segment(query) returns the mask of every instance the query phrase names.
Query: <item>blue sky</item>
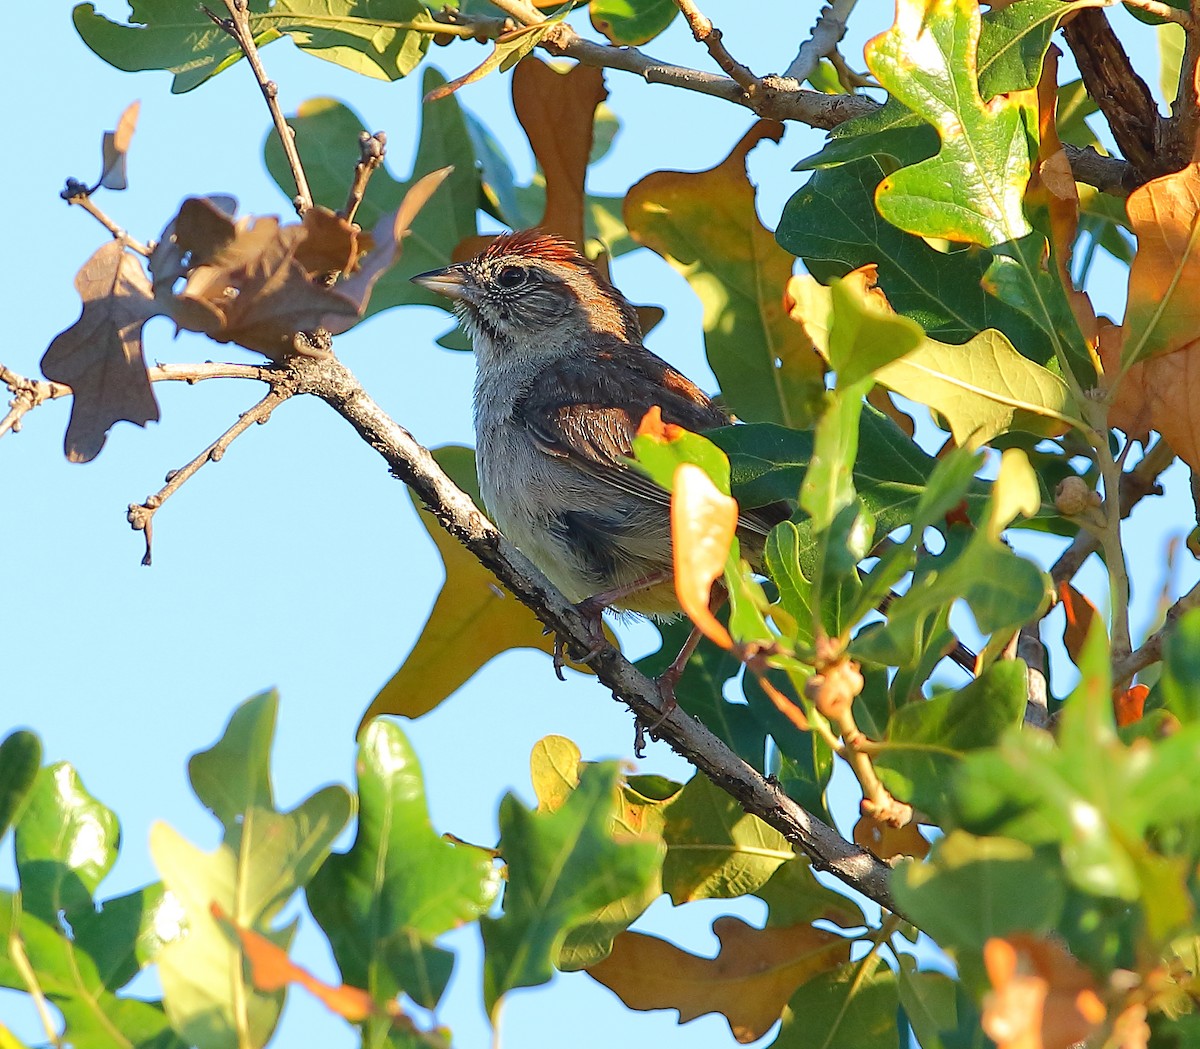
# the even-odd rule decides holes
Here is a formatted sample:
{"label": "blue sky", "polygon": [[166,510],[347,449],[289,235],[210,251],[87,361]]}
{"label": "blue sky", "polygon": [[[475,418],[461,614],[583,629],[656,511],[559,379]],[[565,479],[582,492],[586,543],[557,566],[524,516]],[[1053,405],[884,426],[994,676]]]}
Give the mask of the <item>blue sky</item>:
{"label": "blue sky", "polygon": [[[125,852],[101,894],[124,892],[156,878],[146,845],[150,824],[161,818],[207,849],[217,842],[217,826],[189,793],[184,759],[216,739],[237,702],[272,686],[282,693],[275,766],[277,798],[287,808],[328,781],[352,783],[353,734],[362,710],[409,650],[441,583],[440,563],[402,487],[342,421],[320,403],[294,399],[186,485],[155,518],[155,565],[141,568],[142,543],[123,516],[257,400],[258,385],[230,381],[157,388],[163,421],[144,430],[119,423],[98,460],[85,466],[66,464],[60,449],[69,407],[62,401],[27,415],[23,431],[0,440],[0,545],[6,564],[0,627],[6,666],[0,681],[0,735],[21,724],[41,734],[48,759],[73,761],[90,791],[119,813]],[[11,267],[2,292],[8,332],[0,362],[31,375],[51,338],[79,315],[73,273],[107,236],[88,216],[57,198],[65,177],[94,178],[101,136],[133,98],[143,101],[126,194],[106,194],[100,203],[139,239],[154,239],[185,195],[235,193],[244,211],[287,214],[290,207],[261,166],[268,117],[244,64],[185,96],[169,95],[169,74],[125,74],[102,63],[75,37],[67,1],[28,5],[3,70],[10,160],[0,169]],[[407,728],[424,763],[434,825],[473,842],[494,841],[497,800],[510,789],[529,799],[528,755],[536,739],[558,732],[577,741],[586,757],[633,759],[631,715],[585,678],[556,682],[545,655],[521,651],[500,657],[437,711]],[[338,340],[338,351],[384,408],[426,444],[471,443],[471,357],[435,347],[450,318],[434,309],[405,308],[380,315]],[[702,169],[720,161],[752,121],[747,110],[609,73],[610,105],[625,125],[608,157],[591,171],[589,189],[618,194],[651,169]],[[580,973],[514,996],[504,1010],[503,1042],[510,1047],[543,1045],[567,1036],[578,1049],[624,1044],[697,1049],[733,1044],[723,1020],[710,1016],[680,1028],[673,1013],[631,1014],[607,991]],[[388,135],[392,173],[408,175],[417,125],[419,77],[393,84],[364,80],[279,42],[263,52],[286,109],[319,94],[341,98]],[[700,307],[681,278],[647,251],[617,260],[615,281],[637,301],[665,304],[668,317],[650,339],[651,347],[710,389],[715,385],[702,357]],[[815,16],[817,4],[761,3],[739,24],[734,0],[705,4],[732,51],[760,72],[785,68]],[[1145,623],[1160,581],[1164,538],[1189,528],[1188,503],[1183,494],[1135,517],[1138,623]],[[821,134],[792,124],[780,146],[764,142],[751,157],[768,225],[803,178],[788,169],[821,145]],[[487,1041],[474,928],[447,941],[462,952],[441,1016],[464,1047]],[[757,905],[694,904],[675,912],[661,900],[642,925],[702,953],[716,948],[707,925],[721,913],[762,914]],[[508,104],[508,88],[494,78],[459,96],[501,139],[523,178],[531,173],[532,157]],[[297,990],[274,1045],[352,1047],[354,1033]],[[147,327],[147,352],[152,361],[253,360],[255,355],[173,333],[161,318]],[[646,49],[663,58],[708,68],[707,56],[678,24]],[[40,1031],[26,999],[0,991],[0,1017],[31,1041]],[[1115,268],[1100,264],[1094,286],[1102,310],[1119,316],[1124,285]],[[327,979],[336,976],[331,959],[310,924],[297,941],[301,960]],[[483,59],[482,47],[435,48],[430,61],[452,76]],[[638,769],[687,778],[690,768],[654,744]],[[653,634],[633,628],[626,648],[640,655]],[[14,883],[8,850],[0,862],[0,885]],[[124,18],[126,5],[108,0],[99,10]],[[885,4],[870,4],[856,16],[884,17]]]}

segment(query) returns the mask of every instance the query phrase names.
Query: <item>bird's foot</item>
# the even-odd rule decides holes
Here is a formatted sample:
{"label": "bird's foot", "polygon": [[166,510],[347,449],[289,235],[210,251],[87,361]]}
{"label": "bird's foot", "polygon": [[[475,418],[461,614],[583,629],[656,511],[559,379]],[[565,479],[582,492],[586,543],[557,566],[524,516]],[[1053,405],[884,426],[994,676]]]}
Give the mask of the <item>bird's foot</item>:
{"label": "bird's foot", "polygon": [[[603,627],[603,612],[609,606],[602,600],[605,595],[598,595],[575,604],[576,609],[586,621],[588,633],[587,641],[589,648],[579,657],[572,657],[573,661],[588,665],[608,644]],[[560,635],[556,635],[553,656],[555,674],[560,681],[565,680],[563,669],[566,665],[568,644]]]}

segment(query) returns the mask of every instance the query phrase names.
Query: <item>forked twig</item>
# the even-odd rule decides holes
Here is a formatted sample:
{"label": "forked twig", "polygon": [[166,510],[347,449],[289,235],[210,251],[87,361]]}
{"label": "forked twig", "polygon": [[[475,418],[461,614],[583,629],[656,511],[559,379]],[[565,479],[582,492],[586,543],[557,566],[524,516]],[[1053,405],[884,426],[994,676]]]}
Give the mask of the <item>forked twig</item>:
{"label": "forked twig", "polygon": [[233,441],[253,425],[265,423],[277,407],[293,395],[293,387],[281,381],[273,381],[270,391],[255,405],[239,416],[238,420],[202,452],[181,468],[170,472],[163,487],[148,497],[143,504],[129,504],[127,518],[132,528],[145,532],[145,553],[141,562],[145,567],[152,564],[152,523],[155,514],[170,496],[175,492],[206,463],[219,461]]}
{"label": "forked twig", "polygon": [[857,0],[831,0],[828,7],[823,8],[810,36],[801,46],[795,58],[783,75],[801,84],[808,80],[816,70],[822,58],[830,56],[845,35],[848,18]]}
{"label": "forked twig", "polygon": [[372,175],[381,165],[386,153],[386,136],[384,132],[369,133],[364,130],[359,135],[360,158],[355,167],[353,179],[346,204],[341,213],[342,217],[348,222],[352,222],[365,194],[366,188]]}

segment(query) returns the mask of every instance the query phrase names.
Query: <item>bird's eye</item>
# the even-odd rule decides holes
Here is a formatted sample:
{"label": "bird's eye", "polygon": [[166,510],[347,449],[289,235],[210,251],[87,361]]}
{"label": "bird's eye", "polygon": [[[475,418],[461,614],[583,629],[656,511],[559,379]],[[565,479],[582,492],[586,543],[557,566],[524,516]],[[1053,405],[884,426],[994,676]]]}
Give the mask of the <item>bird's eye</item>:
{"label": "bird's eye", "polygon": [[510,265],[505,267],[500,270],[496,278],[498,283],[505,288],[512,289],[517,287],[525,281],[527,273],[522,267]]}

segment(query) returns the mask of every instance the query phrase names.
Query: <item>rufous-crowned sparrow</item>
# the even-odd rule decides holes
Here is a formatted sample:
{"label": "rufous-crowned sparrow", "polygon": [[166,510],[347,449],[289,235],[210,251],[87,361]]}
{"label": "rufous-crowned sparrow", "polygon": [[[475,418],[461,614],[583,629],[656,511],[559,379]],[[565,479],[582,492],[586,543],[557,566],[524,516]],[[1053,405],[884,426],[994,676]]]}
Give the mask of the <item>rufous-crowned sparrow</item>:
{"label": "rufous-crowned sparrow", "polygon": [[[635,309],[568,241],[529,230],[500,236],[473,259],[413,277],[413,282],[449,298],[473,343],[477,365],[474,399],[477,461],[482,496],[500,528],[570,600],[662,617],[679,612],[673,586],[668,493],[627,465],[638,425],[651,406],[660,406],[663,420],[698,432],[729,424],[732,418],[691,381],[645,347]],[[742,514],[739,527],[754,548],[787,510],[778,506]]]}

